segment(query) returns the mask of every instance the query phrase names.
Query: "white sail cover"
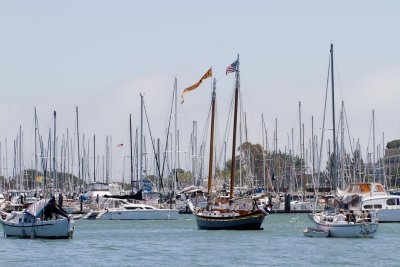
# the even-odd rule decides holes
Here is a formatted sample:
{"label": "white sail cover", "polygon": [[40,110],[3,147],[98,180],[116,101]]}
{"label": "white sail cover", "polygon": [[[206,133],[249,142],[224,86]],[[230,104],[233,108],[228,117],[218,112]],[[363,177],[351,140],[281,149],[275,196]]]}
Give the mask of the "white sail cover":
{"label": "white sail cover", "polygon": [[39,214],[47,204],[47,200],[43,199],[38,201],[37,201],[33,203],[29,206],[26,208],[25,212],[26,212],[36,217],[36,216],[40,215]]}

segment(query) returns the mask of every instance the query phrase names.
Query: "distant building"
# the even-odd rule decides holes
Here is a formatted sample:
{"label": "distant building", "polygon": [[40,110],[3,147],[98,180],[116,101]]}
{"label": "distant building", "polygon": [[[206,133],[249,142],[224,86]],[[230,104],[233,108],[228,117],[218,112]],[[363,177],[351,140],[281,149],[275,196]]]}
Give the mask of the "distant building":
{"label": "distant building", "polygon": [[389,149],[385,149],[384,154],[384,168],[387,178],[390,182],[389,183],[390,186],[394,186],[398,187],[399,185],[400,179],[399,174],[400,174],[399,170],[400,166],[400,148],[391,148]]}
{"label": "distant building", "polygon": [[384,162],[385,171],[386,175],[391,175],[393,169],[397,170],[398,168],[399,170],[400,162],[400,148],[397,148],[393,149],[385,149]]}

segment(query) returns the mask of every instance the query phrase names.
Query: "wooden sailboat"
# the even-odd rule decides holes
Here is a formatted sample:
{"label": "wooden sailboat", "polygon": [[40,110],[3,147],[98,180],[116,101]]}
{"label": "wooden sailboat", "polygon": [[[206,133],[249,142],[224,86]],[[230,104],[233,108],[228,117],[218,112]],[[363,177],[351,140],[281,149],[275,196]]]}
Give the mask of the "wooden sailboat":
{"label": "wooden sailboat", "polygon": [[194,212],[197,224],[199,229],[216,230],[257,230],[262,229],[261,225],[266,215],[265,211],[258,208],[256,201],[250,197],[241,197],[235,198],[233,194],[234,187],[235,167],[235,154],[236,140],[237,118],[238,102],[239,84],[239,56],[237,60],[227,68],[232,67],[232,72],[236,72],[235,99],[234,120],[232,154],[231,176],[230,179],[230,192],[229,197],[221,196],[213,198],[211,190],[212,184],[213,153],[215,104],[216,94],[216,82],[214,78],[211,107],[212,111],[211,115],[210,150],[209,165],[208,188],[208,201],[206,208],[197,210]]}

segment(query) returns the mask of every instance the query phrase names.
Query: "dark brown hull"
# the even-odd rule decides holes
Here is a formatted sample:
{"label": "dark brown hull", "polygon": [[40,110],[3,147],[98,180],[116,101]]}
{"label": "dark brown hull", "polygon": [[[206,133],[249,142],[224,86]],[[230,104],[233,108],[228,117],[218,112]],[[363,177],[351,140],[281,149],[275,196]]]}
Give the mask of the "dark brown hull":
{"label": "dark brown hull", "polygon": [[196,215],[196,221],[199,229],[214,230],[262,230],[261,225],[265,217],[264,213],[260,211],[255,211],[245,215],[240,215],[232,217],[216,217]]}

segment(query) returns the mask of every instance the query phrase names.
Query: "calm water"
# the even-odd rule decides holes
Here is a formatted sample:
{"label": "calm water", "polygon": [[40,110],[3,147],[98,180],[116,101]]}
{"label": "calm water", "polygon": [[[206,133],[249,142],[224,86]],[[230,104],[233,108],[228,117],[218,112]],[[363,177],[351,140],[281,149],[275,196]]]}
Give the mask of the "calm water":
{"label": "calm water", "polygon": [[306,215],[273,215],[267,217],[263,224],[264,231],[216,231],[198,230],[193,215],[181,215],[177,221],[76,221],[76,231],[73,239],[65,240],[26,239],[0,237],[0,266],[148,266],[305,266],[400,266],[399,246],[400,242],[400,224],[381,224],[375,238],[369,239],[309,238],[303,236],[302,229],[306,226],[313,226]]}

